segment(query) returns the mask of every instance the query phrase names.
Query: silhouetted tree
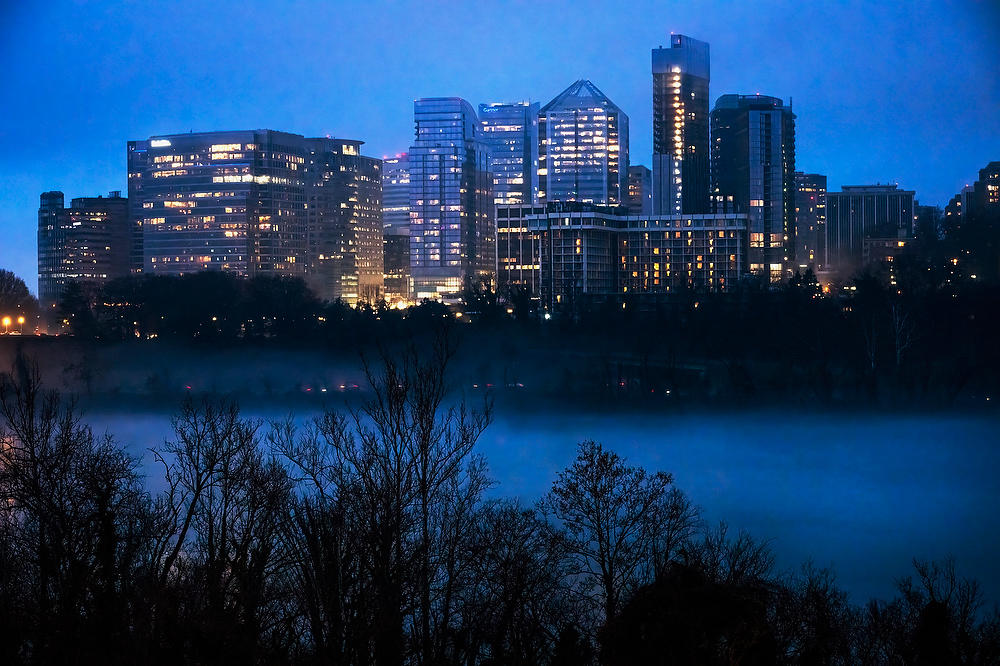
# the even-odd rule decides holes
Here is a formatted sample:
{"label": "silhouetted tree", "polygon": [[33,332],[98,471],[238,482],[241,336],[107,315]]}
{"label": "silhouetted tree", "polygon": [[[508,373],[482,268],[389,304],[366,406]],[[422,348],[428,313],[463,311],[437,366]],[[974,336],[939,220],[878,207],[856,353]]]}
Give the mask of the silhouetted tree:
{"label": "silhouetted tree", "polygon": [[80,414],[57,394],[43,389],[36,364],[19,354],[11,371],[0,376],[0,540],[0,555],[6,567],[0,578],[0,610],[16,632],[2,648],[15,663],[75,663],[101,660],[112,663],[131,663],[135,654],[132,619],[144,602],[137,591],[142,571],[149,556],[150,520],[149,501],[136,470],[138,462],[116,447],[110,437],[98,438],[80,420]]}
{"label": "silhouetted tree", "polygon": [[649,560],[657,534],[656,529],[663,520],[662,509],[669,506],[668,497],[673,478],[665,472],[647,473],[643,468],[628,466],[623,458],[592,441],[580,444],[576,461],[560,474],[541,504],[542,510],[553,517],[566,533],[570,551],[576,562],[575,573],[594,586],[599,604],[600,622],[615,615],[623,598],[640,583],[644,564]]}

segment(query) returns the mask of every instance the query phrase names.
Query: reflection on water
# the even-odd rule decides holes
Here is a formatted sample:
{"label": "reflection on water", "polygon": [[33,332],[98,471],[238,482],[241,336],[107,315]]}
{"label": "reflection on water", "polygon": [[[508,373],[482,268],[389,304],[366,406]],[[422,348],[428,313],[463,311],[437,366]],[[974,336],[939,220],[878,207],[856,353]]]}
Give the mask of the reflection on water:
{"label": "reflection on water", "polygon": [[[872,596],[890,597],[896,577],[909,574],[911,559],[938,559],[954,554],[960,573],[980,579],[987,600],[1000,602],[1000,512],[1000,483],[996,480],[1000,464],[996,419],[980,416],[875,416],[760,414],[711,415],[519,414],[502,408],[478,448],[488,459],[493,477],[499,482],[496,494],[517,495],[529,503],[547,488],[558,472],[572,460],[577,443],[590,437],[645,467],[672,472],[679,487],[690,495],[710,521],[724,520],[761,538],[771,539],[779,567],[791,568],[811,557],[818,565],[834,565],[841,584],[857,602]],[[87,417],[97,430],[111,432],[138,455],[171,434],[167,413],[119,413],[92,410]],[[153,488],[160,474],[146,454],[143,462]],[[262,418],[281,418],[287,411],[252,412]]]}

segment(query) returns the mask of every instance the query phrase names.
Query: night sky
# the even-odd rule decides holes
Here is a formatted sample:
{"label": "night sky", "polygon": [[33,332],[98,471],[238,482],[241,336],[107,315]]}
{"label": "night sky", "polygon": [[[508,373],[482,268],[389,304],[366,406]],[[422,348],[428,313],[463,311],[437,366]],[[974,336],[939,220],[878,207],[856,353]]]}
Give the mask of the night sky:
{"label": "night sky", "polygon": [[916,191],[919,202],[943,205],[989,161],[1000,159],[1000,13],[995,2],[815,3],[673,2],[357,2],[48,2],[0,0],[0,53],[4,82],[0,95],[0,263],[36,286],[35,229],[39,193],[59,189],[69,198],[126,189],[125,141],[174,132],[257,128],[364,139],[368,155],[383,156],[406,150],[412,139],[412,99],[427,96],[461,96],[473,103],[527,99],[545,103],[577,78],[589,78],[630,116],[631,163],[651,164],[651,48],[665,43],[673,30],[711,43],[711,101],[725,93],[757,93],[792,99],[797,121],[797,169],[828,174],[830,187],[891,181]]}

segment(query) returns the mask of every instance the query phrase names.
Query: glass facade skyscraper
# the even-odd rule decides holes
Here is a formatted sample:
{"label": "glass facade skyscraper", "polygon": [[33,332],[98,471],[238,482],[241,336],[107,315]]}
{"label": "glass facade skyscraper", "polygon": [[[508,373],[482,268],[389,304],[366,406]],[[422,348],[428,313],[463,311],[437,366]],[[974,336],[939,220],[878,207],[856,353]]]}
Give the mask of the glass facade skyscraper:
{"label": "glass facade skyscraper", "polygon": [[382,159],[382,214],[383,228],[386,235],[407,234],[409,225],[409,205],[410,183],[409,156],[406,152]]}
{"label": "glass facade skyscraper", "polygon": [[708,43],[678,34],[671,34],[669,48],[652,49],[653,101],[653,212],[662,215],[708,213],[710,205],[709,103],[710,55]]}
{"label": "glass facade skyscraper", "polygon": [[779,98],[757,95],[740,95],[730,94],[719,97],[711,114],[713,195],[720,205],[749,216],[749,263],[751,272],[767,276],[771,282],[783,279],[793,268],[795,209],[795,115]]}
{"label": "glass facade skyscraper", "polygon": [[270,130],[235,131],[165,135],[128,143],[130,219],[138,233],[134,256],[142,272],[175,275],[201,270],[223,270],[246,276],[270,274],[305,277],[323,299],[374,300],[381,291],[381,181],[379,160],[359,156],[361,142],[326,138],[316,139]]}
{"label": "glass facade skyscraper", "polygon": [[58,303],[67,284],[77,282],[99,286],[111,279],[129,274],[131,242],[127,200],[116,191],[105,197],[85,197],[72,199],[69,209],[64,206],[63,192],[54,191],[41,194],[38,215],[38,277],[39,301],[44,310],[49,311]]}
{"label": "glass facade skyscraper", "polygon": [[588,80],[578,80],[539,110],[539,202],[577,201],[602,205],[622,205],[627,195],[629,124],[628,116]]}
{"label": "glass facade skyscraper", "polygon": [[420,98],[414,102],[415,141],[409,151],[410,173],[410,266],[416,299],[456,298],[468,281],[493,283],[495,270],[495,230],[487,147],[481,138],[478,118],[474,109],[465,99],[453,98]]}
{"label": "glass facade skyscraper", "polygon": [[409,190],[410,186],[409,157],[407,152],[383,159],[382,186],[382,207],[384,236],[383,243],[385,298],[390,303],[408,302],[411,297],[410,275],[409,224]]}
{"label": "glass facade skyscraper", "polygon": [[492,178],[493,201],[497,205],[534,203],[538,197],[538,123],[539,103],[515,102],[511,103],[492,103],[479,105],[479,114],[483,139],[489,149],[489,168]]}

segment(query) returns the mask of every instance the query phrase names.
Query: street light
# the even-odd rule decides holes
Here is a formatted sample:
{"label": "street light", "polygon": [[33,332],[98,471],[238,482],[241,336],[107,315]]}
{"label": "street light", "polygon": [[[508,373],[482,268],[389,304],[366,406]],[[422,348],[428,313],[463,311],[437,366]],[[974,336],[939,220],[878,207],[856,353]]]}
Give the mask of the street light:
{"label": "street light", "polygon": [[4,316],[1,322],[4,328],[4,333],[7,334],[9,327],[11,323],[11,317],[7,316]]}
{"label": "street light", "polygon": [[17,317],[17,323],[19,327],[21,333],[23,333],[23,327],[25,323],[25,318],[23,315]]}

